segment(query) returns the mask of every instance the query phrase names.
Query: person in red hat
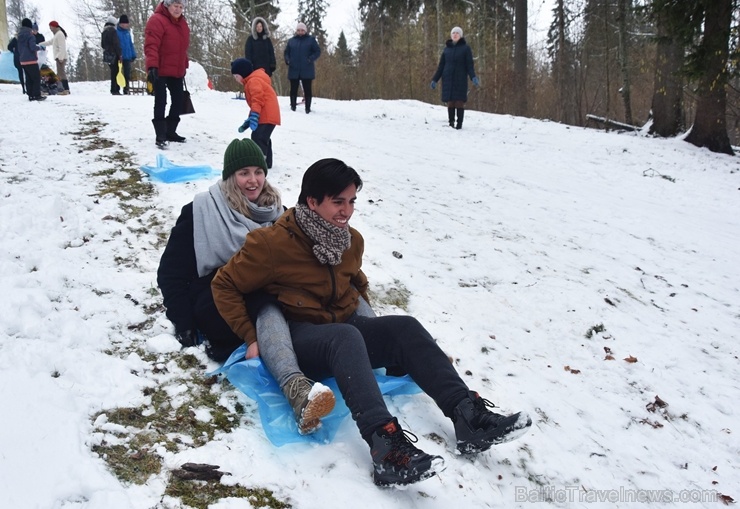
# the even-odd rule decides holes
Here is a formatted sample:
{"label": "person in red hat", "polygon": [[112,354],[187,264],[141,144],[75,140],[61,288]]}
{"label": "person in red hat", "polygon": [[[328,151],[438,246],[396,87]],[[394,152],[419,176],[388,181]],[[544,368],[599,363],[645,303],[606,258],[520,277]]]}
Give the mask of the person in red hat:
{"label": "person in red hat", "polygon": [[39,43],[40,46],[45,47],[51,44],[53,49],[54,59],[56,63],[57,70],[57,74],[62,83],[64,90],[58,95],[69,95],[70,91],[65,68],[68,57],[66,42],[67,34],[65,30],[61,27],[57,21],[51,21],[49,24],[50,29],[54,34],[51,40]]}

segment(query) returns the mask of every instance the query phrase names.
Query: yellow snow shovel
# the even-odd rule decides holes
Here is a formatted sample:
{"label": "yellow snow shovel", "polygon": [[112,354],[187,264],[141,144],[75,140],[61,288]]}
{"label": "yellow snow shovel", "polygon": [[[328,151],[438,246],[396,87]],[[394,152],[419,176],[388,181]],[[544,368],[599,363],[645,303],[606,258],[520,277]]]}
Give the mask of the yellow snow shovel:
{"label": "yellow snow shovel", "polygon": [[118,73],[116,78],[116,82],[120,87],[125,88],[126,86],[126,82],[125,78],[123,74],[123,66],[121,61],[119,59],[118,66]]}

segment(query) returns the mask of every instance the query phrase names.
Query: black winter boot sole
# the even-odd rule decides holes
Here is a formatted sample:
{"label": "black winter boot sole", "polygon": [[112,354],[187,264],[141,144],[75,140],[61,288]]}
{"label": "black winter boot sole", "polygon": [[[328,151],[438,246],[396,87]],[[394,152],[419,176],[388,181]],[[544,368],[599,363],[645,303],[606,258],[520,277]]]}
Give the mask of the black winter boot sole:
{"label": "black winter boot sole", "polygon": [[463,454],[474,454],[488,450],[491,446],[506,443],[519,438],[527,432],[532,423],[531,418],[525,413],[516,413],[502,418],[495,428],[486,430],[469,430],[470,434],[467,440],[459,440],[457,443],[457,450]]}
{"label": "black winter boot sole", "polygon": [[383,472],[374,471],[374,485],[381,487],[402,487],[426,480],[445,470],[446,467],[443,458],[434,455],[428,465],[428,469],[415,475],[411,475],[401,480],[397,479],[397,474],[393,473],[386,477]]}
{"label": "black winter boot sole", "polygon": [[403,486],[426,480],[443,471],[445,467],[443,458],[439,456],[428,454],[412,445],[418,440],[414,434],[400,428],[395,417],[391,422],[376,431],[370,439],[371,451],[371,456],[373,460],[373,481],[378,486]]}

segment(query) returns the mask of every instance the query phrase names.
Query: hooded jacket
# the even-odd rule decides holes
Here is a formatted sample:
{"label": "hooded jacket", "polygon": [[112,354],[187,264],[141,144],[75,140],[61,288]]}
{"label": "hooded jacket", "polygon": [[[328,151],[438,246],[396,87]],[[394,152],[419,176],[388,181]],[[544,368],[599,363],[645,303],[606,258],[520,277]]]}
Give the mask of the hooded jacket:
{"label": "hooded jacket", "polygon": [[159,77],[169,77],[180,78],[184,77],[188,66],[188,50],[190,38],[190,30],[184,15],[176,19],[172,17],[162,1],[146,23],[144,47],[146,68],[158,68]]}
{"label": "hooded jacket", "polygon": [[[252,23],[251,35],[247,39],[245,45],[245,58],[251,61],[255,69],[259,68],[264,69],[268,76],[271,76],[276,68],[276,60],[273,43],[270,38],[270,33],[264,18],[256,17]],[[263,28],[263,32],[259,35],[256,30],[256,25],[261,21]]]}
{"label": "hooded jacket", "polygon": [[131,61],[135,60],[137,58],[137,54],[132,40],[130,29],[124,29],[119,24],[116,28],[116,33],[120,43],[122,60]]}
{"label": "hooded jacket", "polygon": [[101,47],[105,51],[115,55],[116,61],[121,59],[122,53],[119,39],[116,32],[114,24],[106,24],[101,35]]}
{"label": "hooded jacket", "polygon": [[288,79],[292,80],[299,79],[306,79],[311,80],[315,79],[315,67],[314,63],[319,57],[321,52],[318,44],[315,38],[307,34],[296,35],[289,39],[284,52],[284,59],[289,68],[288,73]]}
{"label": "hooded jacket", "polygon": [[472,50],[466,43],[465,38],[460,38],[456,45],[452,40],[448,40],[441,56],[437,70],[431,80],[436,83],[441,77],[442,81],[442,88],[441,97],[443,102],[458,101],[466,102],[468,93],[468,85],[467,80],[469,76],[471,80],[476,76],[474,69]]}
{"label": "hooded jacket", "polygon": [[39,49],[34,35],[30,27],[21,27],[17,35],[18,44],[17,48],[19,57],[19,61],[21,65],[26,65],[38,63],[38,59],[37,52]]}
{"label": "hooded jacket", "polygon": [[245,97],[251,111],[257,112],[260,115],[258,124],[265,124],[280,125],[281,119],[279,105],[276,93],[272,86],[271,79],[263,69],[256,69],[251,73],[243,81]]}
{"label": "hooded jacket", "polygon": [[367,300],[368,281],[361,268],[365,242],[359,232],[350,227],[351,247],[343,254],[341,264],[334,266],[321,264],[312,252],[313,242],[295,222],[295,208],[290,208],[273,226],[255,230],[248,235],[245,243],[226,265],[219,269],[212,283],[213,297],[219,312],[235,333],[249,345],[256,340],[256,331],[248,315],[243,295],[261,289],[277,298],[287,319],[322,324],[344,322],[357,310],[360,295]]}

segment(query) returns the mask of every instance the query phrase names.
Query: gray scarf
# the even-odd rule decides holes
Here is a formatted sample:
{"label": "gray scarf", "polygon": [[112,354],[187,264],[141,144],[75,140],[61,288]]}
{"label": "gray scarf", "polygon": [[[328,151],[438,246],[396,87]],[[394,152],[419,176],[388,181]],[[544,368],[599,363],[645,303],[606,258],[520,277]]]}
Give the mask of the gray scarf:
{"label": "gray scarf", "polygon": [[331,224],[322,218],[315,212],[309,209],[306,205],[298,204],[295,208],[295,215],[297,224],[314,242],[313,253],[320,263],[335,266],[341,264],[342,254],[351,246],[351,236],[349,228],[341,228]]}
{"label": "gray scarf", "polygon": [[260,207],[244,198],[253,217],[249,218],[231,208],[228,204],[221,190],[220,182],[211,186],[207,192],[197,194],[193,201],[193,218],[194,244],[198,276],[202,277],[225,264],[243,246],[247,234],[251,231],[258,228],[271,225],[282,213],[282,207],[279,203],[269,207]]}

